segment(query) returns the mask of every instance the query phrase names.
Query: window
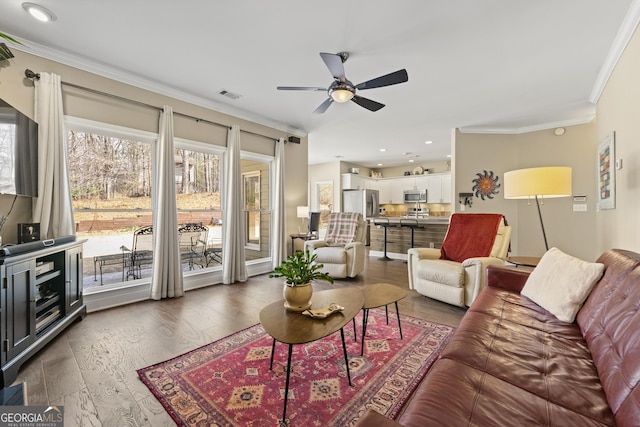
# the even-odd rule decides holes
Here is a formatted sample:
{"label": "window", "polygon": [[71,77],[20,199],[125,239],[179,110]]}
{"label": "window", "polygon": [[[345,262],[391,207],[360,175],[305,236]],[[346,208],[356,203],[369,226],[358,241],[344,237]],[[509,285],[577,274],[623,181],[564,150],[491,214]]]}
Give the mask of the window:
{"label": "window", "polygon": [[[152,246],[152,235],[149,231],[153,223],[153,140],[150,135],[118,132],[105,129],[88,129],[70,124],[67,131],[69,176],[77,237],[88,239],[84,246],[84,289],[151,277]],[[137,256],[135,264],[131,262],[134,252]]]}
{"label": "window", "polygon": [[316,202],[317,210],[321,213],[320,222],[320,228],[325,229],[327,228],[329,215],[333,209],[333,181],[318,181],[316,184]]}
{"label": "window", "polygon": [[[221,268],[222,234],[223,213],[221,207],[222,163],[222,149],[206,144],[176,139],[175,161],[176,201],[178,212],[178,223],[181,230],[180,243],[185,274],[189,274],[202,268]],[[188,230],[201,230],[198,232],[192,231],[184,232],[188,224],[196,225]]]}
{"label": "window", "polygon": [[246,232],[245,251],[247,261],[269,258],[270,254],[271,207],[270,194],[270,183],[272,158],[255,154],[243,153],[241,162],[244,223]]}
{"label": "window", "polygon": [[260,240],[260,200],[261,196],[260,179],[260,171],[252,171],[254,172],[243,173],[243,191],[244,209],[246,213],[246,220],[245,224],[247,232],[247,247],[259,248]]}

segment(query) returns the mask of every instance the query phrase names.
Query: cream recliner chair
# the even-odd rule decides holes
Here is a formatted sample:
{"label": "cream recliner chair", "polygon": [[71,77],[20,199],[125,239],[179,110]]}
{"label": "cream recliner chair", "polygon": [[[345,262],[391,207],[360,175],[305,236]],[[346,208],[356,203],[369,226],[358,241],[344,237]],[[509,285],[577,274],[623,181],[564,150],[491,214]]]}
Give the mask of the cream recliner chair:
{"label": "cream recliner chair", "polygon": [[[507,225],[502,214],[453,214],[442,249],[426,248],[414,248],[408,250],[408,265],[409,287],[428,297],[462,307],[469,306],[486,284],[486,268],[490,265],[504,265],[510,243],[511,227]],[[496,222],[492,222],[494,217]]]}
{"label": "cream recliner chair", "polygon": [[305,251],[317,254],[316,262],[325,265],[322,271],[335,278],[355,277],[364,270],[365,256],[365,240],[367,223],[360,214],[346,212],[330,213],[326,235],[324,240],[309,240],[305,242]]}

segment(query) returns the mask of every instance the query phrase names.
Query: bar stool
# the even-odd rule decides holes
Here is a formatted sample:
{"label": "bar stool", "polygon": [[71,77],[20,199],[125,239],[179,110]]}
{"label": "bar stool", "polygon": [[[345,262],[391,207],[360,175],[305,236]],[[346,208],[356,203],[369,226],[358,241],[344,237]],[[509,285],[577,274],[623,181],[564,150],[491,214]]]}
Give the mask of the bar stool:
{"label": "bar stool", "polygon": [[379,258],[380,261],[392,261],[392,258],[387,256],[387,228],[394,225],[391,225],[388,218],[374,218],[374,225],[379,226],[377,225],[384,227],[383,240],[383,249],[384,253],[383,257]]}
{"label": "bar stool", "polygon": [[414,232],[416,228],[420,228],[417,219],[407,219],[403,218],[401,219],[400,220],[400,227],[405,227],[410,228],[411,234],[410,243],[410,247],[413,248],[414,246]]}
{"label": "bar stool", "polygon": [[[420,225],[417,219],[408,219],[402,218],[404,219],[400,219],[400,227],[405,227],[409,228],[411,233],[410,242],[410,248],[414,248],[415,244],[414,237],[415,229],[421,228],[425,228],[421,226]],[[403,262],[407,263],[407,260]]]}

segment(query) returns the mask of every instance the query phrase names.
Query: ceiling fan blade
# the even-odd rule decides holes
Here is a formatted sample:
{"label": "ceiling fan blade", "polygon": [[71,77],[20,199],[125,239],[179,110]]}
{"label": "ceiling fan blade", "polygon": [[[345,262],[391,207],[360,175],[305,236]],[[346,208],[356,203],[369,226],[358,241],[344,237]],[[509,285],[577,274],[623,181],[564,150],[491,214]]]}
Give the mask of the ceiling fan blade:
{"label": "ceiling fan blade", "polygon": [[278,85],[277,90],[284,90],[305,91],[326,91],[327,89],[328,88],[318,87],[304,87],[284,86],[279,86]]}
{"label": "ceiling fan blade", "polygon": [[313,114],[320,114],[324,113],[333,102],[333,99],[329,97],[315,110],[314,110]]}
{"label": "ceiling fan blade", "polygon": [[354,87],[361,90],[374,88],[387,86],[405,82],[409,81],[408,80],[408,75],[406,69],[404,69],[376,78],[370,80],[359,84]]}
{"label": "ceiling fan blade", "polygon": [[361,106],[371,111],[377,111],[384,107],[385,105],[369,99],[355,95],[352,99],[352,101]]}
{"label": "ceiling fan blade", "polygon": [[340,56],[336,54],[324,53],[319,53],[322,59],[334,78],[341,81],[345,81],[345,72],[342,60]]}

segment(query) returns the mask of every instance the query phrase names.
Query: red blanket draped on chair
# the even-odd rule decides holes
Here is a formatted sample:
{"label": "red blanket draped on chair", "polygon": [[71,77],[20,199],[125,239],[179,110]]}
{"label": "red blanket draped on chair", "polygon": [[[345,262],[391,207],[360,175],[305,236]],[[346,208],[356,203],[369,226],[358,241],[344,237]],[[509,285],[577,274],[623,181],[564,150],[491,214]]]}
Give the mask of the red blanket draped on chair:
{"label": "red blanket draped on chair", "polygon": [[490,255],[503,215],[499,214],[453,214],[450,220],[450,224],[445,239],[441,248],[441,254],[440,259],[450,260],[460,262],[466,259],[476,257],[486,257]]}

